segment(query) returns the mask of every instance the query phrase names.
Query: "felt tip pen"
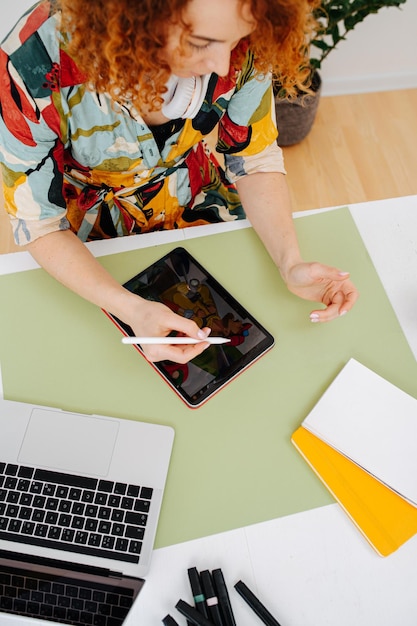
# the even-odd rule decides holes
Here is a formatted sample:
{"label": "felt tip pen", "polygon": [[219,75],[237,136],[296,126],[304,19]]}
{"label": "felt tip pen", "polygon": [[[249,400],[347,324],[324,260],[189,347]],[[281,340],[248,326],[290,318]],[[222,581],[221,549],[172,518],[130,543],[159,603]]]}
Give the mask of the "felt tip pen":
{"label": "felt tip pen", "polygon": [[164,626],[179,626],[177,621],[169,614],[162,619],[162,624],[163,622]]}
{"label": "felt tip pen", "polygon": [[207,609],[209,618],[215,626],[223,626],[219,605],[218,598],[215,592],[213,584],[211,575],[209,570],[204,570],[200,572],[200,578],[203,591],[205,596]]}
{"label": "felt tip pen", "polygon": [[198,610],[182,600],[179,600],[175,606],[175,608],[195,626],[213,626],[213,623],[210,621],[201,613]]}
{"label": "felt tip pen", "polygon": [[148,345],[152,344],[159,345],[192,345],[206,342],[213,345],[217,345],[229,343],[230,339],[222,337],[211,337],[209,336],[205,339],[196,339],[189,337],[138,337],[124,336],[121,341],[125,344],[130,344]]}
{"label": "felt tip pen", "polygon": [[252,609],[255,613],[266,626],[281,626],[279,623],[266,608],[248,587],[241,580],[234,586],[236,590]]}
{"label": "felt tip pen", "polygon": [[200,577],[198,571],[196,567],[188,568],[188,576],[193,596],[195,607],[204,617],[208,618],[208,614],[205,601],[205,597],[201,586]]}
{"label": "felt tip pen", "polygon": [[223,574],[222,570],[219,568],[212,571],[213,582],[219,602],[219,605],[223,621],[224,626],[236,626],[236,623],[232,608],[228,591]]}

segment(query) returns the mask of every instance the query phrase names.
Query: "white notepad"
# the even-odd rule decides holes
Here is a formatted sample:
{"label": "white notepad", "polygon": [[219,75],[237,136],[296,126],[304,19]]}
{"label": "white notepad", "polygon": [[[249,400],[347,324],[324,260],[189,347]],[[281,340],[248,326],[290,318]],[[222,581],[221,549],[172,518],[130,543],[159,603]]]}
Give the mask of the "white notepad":
{"label": "white notepad", "polygon": [[417,400],[352,358],[341,371],[303,422],[304,427],[353,461],[417,507]]}

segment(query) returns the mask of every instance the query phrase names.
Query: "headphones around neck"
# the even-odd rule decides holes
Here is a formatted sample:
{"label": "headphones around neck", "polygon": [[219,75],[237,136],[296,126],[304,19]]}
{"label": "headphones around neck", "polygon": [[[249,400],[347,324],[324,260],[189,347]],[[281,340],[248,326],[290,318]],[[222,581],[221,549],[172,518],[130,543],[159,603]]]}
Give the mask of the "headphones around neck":
{"label": "headphones around neck", "polygon": [[183,78],[172,75],[166,85],[168,90],[163,96],[164,102],[162,106],[162,112],[168,119],[187,118],[193,119],[200,109],[206,94],[209,81],[211,74],[200,76],[194,76],[187,78]]}

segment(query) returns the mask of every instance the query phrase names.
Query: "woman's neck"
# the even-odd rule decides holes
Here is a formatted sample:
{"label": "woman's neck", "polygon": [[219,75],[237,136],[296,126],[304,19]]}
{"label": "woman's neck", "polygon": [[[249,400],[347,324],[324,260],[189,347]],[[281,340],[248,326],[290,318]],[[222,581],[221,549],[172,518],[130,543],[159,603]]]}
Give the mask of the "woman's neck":
{"label": "woman's neck", "polygon": [[145,109],[141,109],[140,114],[144,121],[148,126],[155,126],[162,125],[170,120],[160,110],[156,111],[148,111]]}

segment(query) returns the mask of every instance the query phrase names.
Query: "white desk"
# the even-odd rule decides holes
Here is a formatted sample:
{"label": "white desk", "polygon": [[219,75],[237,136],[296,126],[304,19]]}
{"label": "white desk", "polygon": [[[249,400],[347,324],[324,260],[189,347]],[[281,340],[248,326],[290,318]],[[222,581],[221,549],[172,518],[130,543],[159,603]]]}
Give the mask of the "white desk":
{"label": "white desk", "polygon": [[[181,625],[186,623],[174,607],[180,597],[191,603],[191,595],[187,578],[187,568],[210,569],[221,567],[226,578],[238,626],[254,626],[261,623],[234,590],[232,585],[241,578],[254,590],[283,626],[391,626],[395,624],[410,626],[417,624],[417,536],[411,540],[390,557],[383,559],[375,553],[338,506],[334,504],[240,529],[156,550],[146,584],[125,626],[151,626],[159,624],[166,613],[171,613]],[[417,356],[417,196],[350,206],[352,215],[383,284],[413,353]],[[25,253],[0,257],[0,274],[26,269],[33,263]],[[98,242],[91,247],[97,255],[113,253],[137,243],[131,238],[113,242]],[[172,242],[219,230],[218,226],[167,234]],[[142,236],[141,245],[154,245],[160,239],[158,235]],[[245,227],[243,222],[234,227]]]}

